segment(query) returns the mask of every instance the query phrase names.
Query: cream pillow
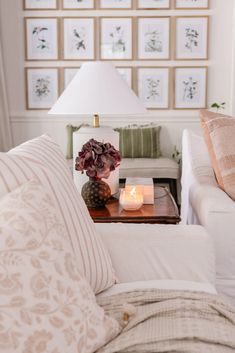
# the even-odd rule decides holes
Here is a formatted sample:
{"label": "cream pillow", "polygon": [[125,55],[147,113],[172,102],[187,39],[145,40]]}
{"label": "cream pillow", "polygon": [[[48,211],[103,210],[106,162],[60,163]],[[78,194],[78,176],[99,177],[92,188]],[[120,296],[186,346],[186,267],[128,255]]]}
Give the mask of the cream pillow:
{"label": "cream pillow", "polygon": [[87,278],[96,294],[111,286],[115,281],[114,273],[109,255],[102,243],[101,239],[97,233],[92,220],[81,196],[77,190],[71,176],[71,173],[62,152],[57,144],[49,136],[45,135],[27,142],[19,146],[7,153],[0,153],[0,197],[29,180],[35,176],[40,180],[43,185],[48,187],[52,199],[55,205],[58,209],[59,215],[64,224],[77,261],[80,272]]}
{"label": "cream pillow", "polygon": [[0,261],[0,301],[1,305],[0,318],[0,351],[5,352],[15,352],[19,353],[34,352],[58,352],[69,353],[73,352],[86,353],[94,352],[112,338],[119,332],[119,324],[113,319],[105,316],[103,309],[96,304],[94,295],[87,281],[82,277],[78,271],[74,257],[71,252],[65,228],[58,215],[48,192],[42,187],[38,181],[32,180],[1,199],[0,204],[0,240],[1,244]]}
{"label": "cream pillow", "polygon": [[207,145],[211,161],[219,186],[235,201],[235,119],[231,117],[216,113],[213,113],[206,110],[201,110],[200,115],[204,136],[205,141]]}

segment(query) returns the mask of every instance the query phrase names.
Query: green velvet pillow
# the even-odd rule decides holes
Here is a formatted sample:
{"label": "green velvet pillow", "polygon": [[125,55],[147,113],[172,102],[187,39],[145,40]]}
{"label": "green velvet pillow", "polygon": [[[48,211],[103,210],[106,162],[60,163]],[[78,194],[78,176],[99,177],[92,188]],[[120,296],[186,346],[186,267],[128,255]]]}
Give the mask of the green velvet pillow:
{"label": "green velvet pillow", "polygon": [[67,132],[67,151],[66,158],[69,159],[73,158],[73,132],[75,132],[79,130],[83,124],[82,124],[78,126],[68,125],[66,126]]}
{"label": "green velvet pillow", "polygon": [[161,126],[157,126],[153,124],[148,125],[131,125],[127,127],[114,129],[120,133],[119,147],[121,154],[123,158],[158,158],[161,156],[160,147],[160,134]]}

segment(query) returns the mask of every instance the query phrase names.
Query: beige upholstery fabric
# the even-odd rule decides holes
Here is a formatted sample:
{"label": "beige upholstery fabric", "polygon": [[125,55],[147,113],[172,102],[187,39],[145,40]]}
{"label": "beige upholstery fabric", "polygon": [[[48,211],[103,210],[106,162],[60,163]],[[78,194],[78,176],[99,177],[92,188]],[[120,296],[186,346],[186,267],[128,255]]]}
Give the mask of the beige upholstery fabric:
{"label": "beige upholstery fabric", "polygon": [[212,164],[214,169],[219,186],[235,201],[235,119],[227,116],[221,115],[217,113],[213,113],[203,110],[200,114],[204,135],[205,140],[207,145]]}
{"label": "beige upholstery fabric", "polygon": [[69,352],[90,353],[95,351],[118,333],[119,325],[115,320],[105,316],[103,310],[96,303],[95,297],[89,284],[80,274],[68,240],[65,227],[54,206],[49,192],[45,190],[38,181],[33,180],[24,184],[1,199],[0,204],[0,233],[1,237],[0,268],[0,352],[34,353],[53,352]]}
{"label": "beige upholstery fabric", "polygon": [[104,247],[100,238],[96,231],[95,227],[83,200],[76,188],[62,152],[57,144],[48,136],[44,135],[21,145],[7,153],[0,153],[0,197],[5,194],[18,187],[33,177],[37,177],[41,182],[45,186],[50,190],[51,195],[66,228],[69,240],[72,246],[81,273],[87,278],[93,289],[97,293],[109,287],[115,282],[115,278],[110,258],[108,253]]}
{"label": "beige upholstery fabric", "polygon": [[132,159],[128,158],[124,158],[121,163],[119,175],[120,175],[120,178],[134,177],[159,178],[164,178],[177,179],[179,176],[179,167],[177,163],[173,159],[160,157],[156,159],[142,158],[134,158]]}

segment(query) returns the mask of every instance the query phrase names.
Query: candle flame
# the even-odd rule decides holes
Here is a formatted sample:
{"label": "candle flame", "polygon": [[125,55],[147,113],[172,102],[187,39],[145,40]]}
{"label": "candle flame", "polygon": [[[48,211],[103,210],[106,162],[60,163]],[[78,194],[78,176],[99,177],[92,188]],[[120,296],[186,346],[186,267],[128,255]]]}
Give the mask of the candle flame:
{"label": "candle flame", "polygon": [[136,187],[133,187],[130,192],[131,197],[136,198]]}

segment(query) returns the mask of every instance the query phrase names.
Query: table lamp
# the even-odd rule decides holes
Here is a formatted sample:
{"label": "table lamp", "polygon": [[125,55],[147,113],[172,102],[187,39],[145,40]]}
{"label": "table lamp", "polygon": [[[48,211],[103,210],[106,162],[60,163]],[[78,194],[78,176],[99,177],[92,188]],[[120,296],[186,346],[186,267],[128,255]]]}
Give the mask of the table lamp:
{"label": "table lamp", "polygon": [[[70,83],[56,102],[49,112],[49,114],[64,115],[81,115],[89,121],[92,114],[93,118],[93,126],[85,126],[81,128],[73,134],[73,149],[74,167],[75,165],[75,159],[82,147],[89,139],[93,138],[99,141],[106,142],[110,142],[117,149],[119,149],[119,133],[114,131],[111,127],[100,126],[100,117],[105,116],[111,119],[111,115],[127,115],[146,114],[146,109],[144,105],[131,89],[112,64],[107,62],[89,62],[82,65]],[[110,186],[112,194],[117,193],[119,186],[119,171],[115,170],[106,181]],[[76,171],[73,166],[74,181],[77,187],[80,191],[85,182],[89,179],[87,176]]]}

